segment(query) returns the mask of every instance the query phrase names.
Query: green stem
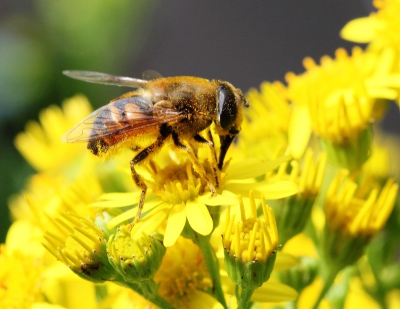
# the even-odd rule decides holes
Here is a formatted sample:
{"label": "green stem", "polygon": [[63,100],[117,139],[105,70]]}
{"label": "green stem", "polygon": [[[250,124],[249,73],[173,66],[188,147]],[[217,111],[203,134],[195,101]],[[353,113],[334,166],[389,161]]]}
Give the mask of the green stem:
{"label": "green stem", "polygon": [[238,309],[248,309],[250,308],[252,304],[250,300],[252,295],[254,291],[254,289],[242,289],[241,293],[239,298],[237,298],[238,305]]}
{"label": "green stem", "polygon": [[218,260],[216,256],[215,252],[210,244],[208,236],[203,236],[196,233],[193,240],[198,246],[201,252],[206,265],[213,283],[212,292],[213,295],[223,306],[226,309],[228,308],[226,302],[224,294],[222,290],[220,275],[220,270]]}
{"label": "green stem", "polygon": [[319,306],[321,302],[325,295],[331,287],[332,286],[337,275],[339,271],[340,270],[333,269],[329,269],[327,276],[325,278],[324,282],[324,286],[321,292],[320,293],[318,298],[313,307],[313,309],[318,309]]}

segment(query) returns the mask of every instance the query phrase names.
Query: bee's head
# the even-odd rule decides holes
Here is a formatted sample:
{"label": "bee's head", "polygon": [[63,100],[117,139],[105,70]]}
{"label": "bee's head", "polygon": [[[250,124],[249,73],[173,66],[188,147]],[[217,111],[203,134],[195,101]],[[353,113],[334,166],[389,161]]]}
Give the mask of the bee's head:
{"label": "bee's head", "polygon": [[217,132],[220,137],[221,143],[221,151],[218,165],[221,170],[224,158],[229,147],[233,140],[240,131],[243,117],[242,106],[249,107],[249,104],[243,95],[240,89],[235,88],[229,83],[220,81],[218,90],[217,91],[217,115],[216,124]]}

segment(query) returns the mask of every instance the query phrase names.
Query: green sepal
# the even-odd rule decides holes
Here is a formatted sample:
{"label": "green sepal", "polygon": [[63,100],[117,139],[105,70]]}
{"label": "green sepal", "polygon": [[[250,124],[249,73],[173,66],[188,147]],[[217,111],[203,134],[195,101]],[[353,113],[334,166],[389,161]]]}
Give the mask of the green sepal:
{"label": "green sepal", "polygon": [[353,171],[360,167],[369,157],[371,153],[371,149],[373,137],[373,133],[372,126],[368,126],[367,128],[360,132],[357,138],[344,142],[340,145],[334,143],[328,139],[320,138],[320,143],[323,150],[327,152],[328,157],[328,161],[335,166],[348,169],[348,170]]}
{"label": "green sepal", "polygon": [[289,269],[277,272],[277,275],[280,281],[281,282],[295,289],[300,294],[302,290],[313,282],[318,272],[318,261],[314,258],[304,256],[298,258],[298,263],[293,267]]}
{"label": "green sepal", "polygon": [[159,268],[166,250],[162,243],[158,240],[144,233],[136,239],[132,239],[130,233],[123,228],[121,228],[114,237],[114,234],[109,238],[107,246],[108,252],[108,259],[118,273],[119,272],[125,281],[130,282],[141,282],[145,280],[152,279]]}
{"label": "green sepal", "polygon": [[244,263],[239,259],[231,255],[225,249],[224,253],[225,257],[224,258],[226,270],[228,275],[235,284],[239,286],[243,289],[255,289],[261,287],[263,283],[267,281],[270,277],[272,271],[274,267],[276,256],[276,252],[274,252],[269,256],[265,262],[263,262],[256,260],[250,262]]}

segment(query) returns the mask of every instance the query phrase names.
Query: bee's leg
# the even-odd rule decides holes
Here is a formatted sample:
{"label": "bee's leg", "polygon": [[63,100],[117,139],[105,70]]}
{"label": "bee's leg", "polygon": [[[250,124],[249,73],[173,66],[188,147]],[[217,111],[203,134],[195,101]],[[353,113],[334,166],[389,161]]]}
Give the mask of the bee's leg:
{"label": "bee's leg", "polygon": [[147,186],[140,175],[136,171],[134,166],[138,164],[145,159],[152,153],[158,149],[162,146],[165,140],[169,135],[171,131],[169,127],[165,126],[161,126],[160,131],[161,134],[154,143],[140,151],[130,162],[131,172],[132,178],[137,187],[142,190],[139,201],[138,206],[137,213],[133,221],[130,225],[131,229],[139,220],[143,209],[147,188]]}
{"label": "bee's leg", "polygon": [[216,196],[216,191],[214,186],[208,178],[207,179],[206,173],[203,166],[199,163],[198,159],[191,148],[189,146],[182,144],[179,140],[178,134],[176,132],[172,131],[172,137],[175,145],[180,148],[184,150],[188,153],[191,160],[197,173],[204,179],[205,179],[210,189],[212,196]]}
{"label": "bee's leg", "polygon": [[209,132],[209,136],[211,140],[211,141],[205,139],[201,136],[198,134],[195,135],[194,138],[195,141],[204,145],[206,145],[210,148],[211,154],[211,160],[210,164],[213,171],[213,174],[215,182],[215,186],[218,190],[219,186],[219,180],[217,170],[217,159],[215,150],[210,131]]}

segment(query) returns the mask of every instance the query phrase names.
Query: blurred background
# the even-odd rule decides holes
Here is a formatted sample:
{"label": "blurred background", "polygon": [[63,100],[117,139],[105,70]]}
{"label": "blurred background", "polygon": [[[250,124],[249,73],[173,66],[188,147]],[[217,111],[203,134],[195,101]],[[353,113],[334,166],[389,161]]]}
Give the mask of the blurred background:
{"label": "blurred background", "polygon": [[[283,80],[285,72],[303,73],[302,59],[308,55],[318,61],[322,55],[333,55],[338,46],[350,50],[353,44],[339,38],[339,30],[351,19],[368,15],[373,9],[370,1],[361,0],[349,1],[259,1],[250,3],[245,1],[196,1],[112,0],[21,0],[17,1],[1,0],[0,6],[0,242],[4,242],[6,232],[10,223],[7,201],[10,196],[22,190],[28,176],[35,172],[14,148],[13,141],[15,135],[22,130],[29,119],[37,120],[39,111],[51,104],[60,104],[64,99],[79,93],[85,94],[94,107],[100,107],[127,90],[122,88],[91,84],[69,79],[60,73],[64,70],[89,70],[140,78],[143,71],[151,69],[158,71],[164,76],[189,75],[226,80],[245,92],[251,87],[258,87],[262,81]],[[385,130],[400,133],[398,109],[393,105],[383,124]]]}

